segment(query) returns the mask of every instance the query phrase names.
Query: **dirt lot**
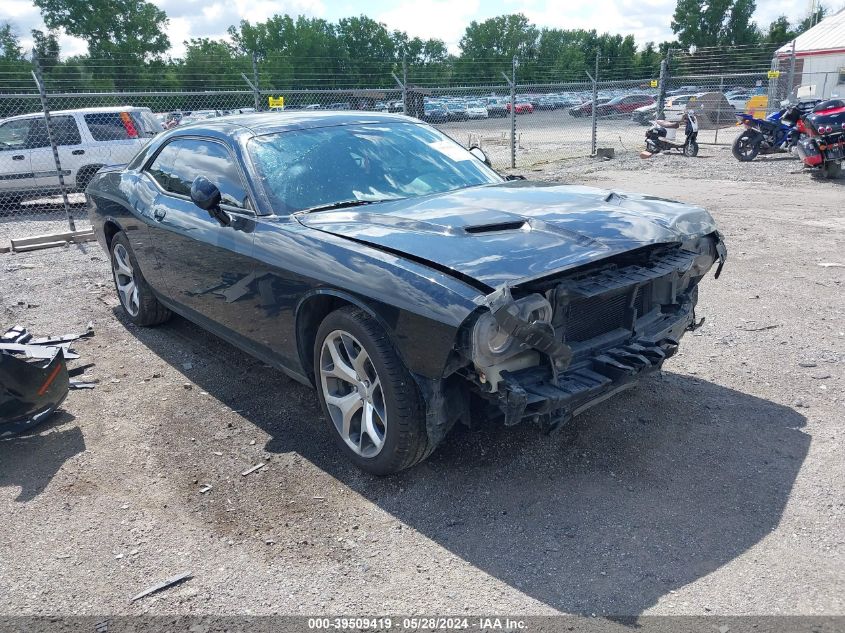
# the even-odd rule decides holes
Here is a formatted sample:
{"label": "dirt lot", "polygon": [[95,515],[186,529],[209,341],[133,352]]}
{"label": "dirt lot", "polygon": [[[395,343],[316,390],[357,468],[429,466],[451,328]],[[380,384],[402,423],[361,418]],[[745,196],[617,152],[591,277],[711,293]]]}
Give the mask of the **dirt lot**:
{"label": "dirt lot", "polygon": [[[0,324],[22,323],[41,334],[80,330],[93,319],[97,336],[76,346],[100,383],[96,390],[71,392],[60,415],[29,436],[0,442],[0,614],[264,613],[376,613],[841,614],[845,609],[843,414],[845,410],[845,268],[818,265],[845,262],[845,180],[821,183],[798,171],[797,160],[776,158],[739,166],[724,149],[702,148],[702,158],[660,157],[644,163],[630,156],[603,163],[581,160],[548,166],[530,176],[642,191],[699,204],[711,210],[725,233],[731,256],[721,279],[703,282],[699,312],[708,319],[658,376],[581,416],[558,436],[545,437],[529,426],[456,430],[425,464],[390,479],[374,479],[357,472],[336,454],[312,392],[179,318],[158,329],[137,329],[121,318],[105,257],[95,243],[25,255],[0,255]],[[170,590],[129,605],[128,598],[149,585],[185,570],[194,578]],[[240,472],[261,461],[266,467],[247,476]]]}

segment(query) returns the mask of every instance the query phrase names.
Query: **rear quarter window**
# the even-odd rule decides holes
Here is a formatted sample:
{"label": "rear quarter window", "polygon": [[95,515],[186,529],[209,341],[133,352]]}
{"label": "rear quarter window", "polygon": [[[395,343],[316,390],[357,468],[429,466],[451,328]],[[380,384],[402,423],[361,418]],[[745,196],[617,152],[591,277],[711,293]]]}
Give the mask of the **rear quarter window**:
{"label": "rear quarter window", "polygon": [[138,124],[128,112],[107,112],[105,113],[93,113],[84,115],[85,122],[92,136],[95,141],[109,141],[137,139],[140,135]]}

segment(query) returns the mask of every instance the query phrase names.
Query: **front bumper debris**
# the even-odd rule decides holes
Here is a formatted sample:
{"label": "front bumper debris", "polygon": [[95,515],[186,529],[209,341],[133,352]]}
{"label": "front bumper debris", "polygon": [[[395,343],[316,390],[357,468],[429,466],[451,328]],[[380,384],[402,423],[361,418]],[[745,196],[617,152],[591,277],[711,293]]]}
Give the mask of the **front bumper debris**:
{"label": "front bumper debris", "polygon": [[573,417],[619,392],[634,385],[641,377],[659,370],[665,360],[677,353],[678,341],[671,338],[665,338],[657,342],[639,341],[602,351],[588,362],[558,375],[557,381],[544,369],[536,367],[516,372],[504,372],[499,395],[499,407],[505,414],[505,425],[514,425],[526,417],[534,419],[543,430],[550,431],[569,421]]}
{"label": "front bumper debris", "polygon": [[83,334],[70,334],[57,337],[34,338],[26,329],[18,326],[10,329],[0,336],[0,438],[16,435],[28,430],[43,422],[62,404],[70,388],[92,388],[94,383],[74,380],[70,377],[82,373],[89,365],[69,370],[65,360],[79,357],[70,348],[71,343],[80,338],[86,338],[94,335],[91,324]]}

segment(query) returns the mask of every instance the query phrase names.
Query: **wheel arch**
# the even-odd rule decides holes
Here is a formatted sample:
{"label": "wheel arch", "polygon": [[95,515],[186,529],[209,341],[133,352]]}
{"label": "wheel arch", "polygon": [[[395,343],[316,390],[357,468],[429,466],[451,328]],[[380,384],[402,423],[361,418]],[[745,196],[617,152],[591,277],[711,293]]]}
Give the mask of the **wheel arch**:
{"label": "wheel arch", "polygon": [[373,308],[359,298],[347,292],[331,288],[322,288],[311,291],[301,298],[295,309],[295,326],[297,350],[300,362],[305,374],[313,385],[314,381],[313,351],[318,329],[323,320],[332,312],[346,306],[353,306],[361,309],[377,321],[387,336],[403,364],[408,367],[407,362],[400,347],[396,344],[394,332]]}
{"label": "wheel arch", "polygon": [[123,229],[117,221],[113,218],[109,217],[103,222],[103,234],[107,251],[110,252],[112,241],[115,235]]}
{"label": "wheel arch", "polygon": [[80,185],[83,181],[86,187],[88,183],[93,177],[105,164],[94,164],[88,164],[81,167],[77,170],[75,179],[77,188],[84,189],[85,187]]}

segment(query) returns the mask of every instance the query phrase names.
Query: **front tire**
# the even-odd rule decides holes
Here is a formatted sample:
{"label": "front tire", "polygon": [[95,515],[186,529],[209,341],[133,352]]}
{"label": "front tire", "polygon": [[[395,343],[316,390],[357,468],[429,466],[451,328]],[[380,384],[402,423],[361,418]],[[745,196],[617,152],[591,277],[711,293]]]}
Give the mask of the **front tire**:
{"label": "front tire", "polygon": [[410,467],[427,457],[434,448],[429,442],[425,427],[425,408],[416,383],[398,356],[387,336],[376,320],[359,308],[348,306],[330,313],[319,327],[314,346],[314,363],[315,381],[322,410],[338,446],[351,461],[364,471],[379,476],[389,475]]}
{"label": "front tire", "polygon": [[734,142],[732,148],[732,152],[735,158],[742,162],[748,162],[754,160],[759,153],[762,139],[760,133],[748,130],[742,133]]}
{"label": "front tire", "polygon": [[135,324],[141,326],[154,326],[165,322],[171,318],[172,313],[158,301],[142,274],[125,233],[121,231],[114,236],[110,246],[113,277],[117,294],[125,315]]}

